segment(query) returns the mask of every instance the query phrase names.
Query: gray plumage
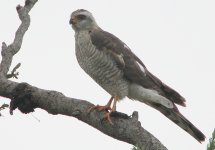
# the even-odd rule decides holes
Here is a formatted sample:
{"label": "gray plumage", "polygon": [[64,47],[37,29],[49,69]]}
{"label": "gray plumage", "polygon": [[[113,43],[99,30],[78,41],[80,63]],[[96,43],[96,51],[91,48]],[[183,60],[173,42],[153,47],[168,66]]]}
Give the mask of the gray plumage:
{"label": "gray plumage", "polygon": [[73,12],[71,16],[70,21],[75,32],[75,37],[76,55],[78,62],[82,69],[113,97],[117,97],[120,99],[127,97],[133,99],[143,102],[159,111],[187,132],[200,142],[205,140],[204,134],[200,131],[179,112],[175,104],[178,104],[185,107],[185,99],[177,92],[159,80],[159,79],[149,72],[141,60],[132,52],[128,46],[119,39],[113,35],[107,32],[102,30],[97,24],[94,18],[90,12],[86,10],[80,9]]}
{"label": "gray plumage", "polygon": [[108,55],[102,51],[98,51],[94,45],[92,44],[90,36],[88,32],[89,31],[80,31],[75,35],[76,45],[76,56],[79,64],[84,71],[88,74],[101,86],[109,93],[113,96],[119,96],[120,98],[121,99],[128,95],[128,83],[123,77],[123,71],[119,70],[115,63],[111,60],[110,55]]}

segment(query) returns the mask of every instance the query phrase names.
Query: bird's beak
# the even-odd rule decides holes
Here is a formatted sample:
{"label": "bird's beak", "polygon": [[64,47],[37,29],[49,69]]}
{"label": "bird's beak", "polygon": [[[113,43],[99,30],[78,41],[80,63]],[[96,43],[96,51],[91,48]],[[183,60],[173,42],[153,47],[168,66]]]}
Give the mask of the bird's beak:
{"label": "bird's beak", "polygon": [[76,17],[71,17],[69,23],[70,24],[74,25],[78,22],[77,21]]}

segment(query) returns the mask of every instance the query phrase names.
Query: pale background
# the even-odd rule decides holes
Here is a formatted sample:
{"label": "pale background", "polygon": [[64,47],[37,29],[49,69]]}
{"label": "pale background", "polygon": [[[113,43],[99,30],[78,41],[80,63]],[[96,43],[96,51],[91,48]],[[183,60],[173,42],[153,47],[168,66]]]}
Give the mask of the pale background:
{"label": "pale background", "polygon": [[[215,51],[215,0],[138,0],[134,1],[118,0],[110,0],[106,1],[96,0],[84,1],[86,0],[63,0],[59,1],[43,0],[39,0],[30,13],[31,17],[31,24],[29,29],[25,35],[22,47],[20,51],[14,58],[12,68],[21,61],[20,76],[17,82],[27,82],[33,85],[41,88],[59,91],[70,97],[85,99],[95,104],[105,104],[110,96],[80,69],[76,60],[74,51],[74,32],[69,24],[69,18],[72,11],[81,8],[87,9],[93,13],[99,25],[104,29],[116,35],[128,45],[139,57],[145,64],[149,70],[163,81],[181,93],[187,100],[187,108],[179,107],[180,111],[204,133],[207,137],[206,142],[200,144],[189,135],[174,124],[160,113],[141,103],[126,99],[117,104],[117,110],[131,115],[133,111],[138,111],[142,126],[154,135],[170,150],[205,150],[209,138],[215,126],[215,101],[214,97],[215,71]],[[78,120],[71,117],[49,115],[47,112],[37,109],[34,113],[27,115],[22,114],[16,110],[13,116],[9,115],[8,110],[1,112],[4,116],[0,118],[0,149],[5,150],[38,150],[42,149],[51,150],[68,150],[77,149],[110,150],[108,149],[130,150],[133,146],[114,139],[105,135],[99,131]],[[12,42],[15,33],[20,23],[15,8],[17,4],[23,4],[25,0],[0,0],[0,42],[5,41],[8,45]],[[8,99],[1,98],[0,104],[5,102],[10,103]],[[40,120],[38,123],[34,116]]]}

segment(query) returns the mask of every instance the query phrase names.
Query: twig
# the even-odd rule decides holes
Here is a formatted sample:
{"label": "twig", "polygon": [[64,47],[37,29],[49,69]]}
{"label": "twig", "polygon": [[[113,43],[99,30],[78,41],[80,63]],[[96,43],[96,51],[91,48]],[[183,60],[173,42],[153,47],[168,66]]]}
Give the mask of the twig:
{"label": "twig", "polygon": [[0,111],[9,107],[9,105],[7,104],[2,104],[2,106],[0,106]]}
{"label": "twig", "polygon": [[21,65],[21,63],[18,63],[13,69],[10,74],[7,74],[7,79],[11,78],[15,78],[18,79],[19,72],[16,72],[16,71]]}
{"label": "twig", "polygon": [[[9,105],[7,104],[2,104],[2,106],[0,106],[0,111],[9,107]],[[0,115],[1,116],[2,116],[1,112]]]}

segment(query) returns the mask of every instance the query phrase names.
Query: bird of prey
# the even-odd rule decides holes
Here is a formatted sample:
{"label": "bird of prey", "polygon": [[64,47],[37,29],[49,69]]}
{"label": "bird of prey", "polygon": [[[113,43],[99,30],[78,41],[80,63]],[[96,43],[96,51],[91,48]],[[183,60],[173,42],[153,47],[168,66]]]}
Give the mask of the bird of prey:
{"label": "bird of prey", "polygon": [[96,105],[93,109],[108,110],[105,116],[111,124],[113,124],[110,118],[110,113],[116,111],[116,102],[126,97],[142,102],[154,108],[159,111],[176,124],[191,135],[198,141],[201,142],[205,140],[204,134],[198,129],[187,119],[180,113],[176,105],[185,106],[185,99],[175,90],[165,84],[159,79],[151,73],[148,70],[141,60],[135,55],[127,45],[114,35],[101,29],[96,22],[93,16],[89,11],[82,9],[78,9],[72,13],[69,22],[72,26],[75,32],[75,51],[77,60],[81,68],[105,90],[111,95],[111,98],[105,106]]}

